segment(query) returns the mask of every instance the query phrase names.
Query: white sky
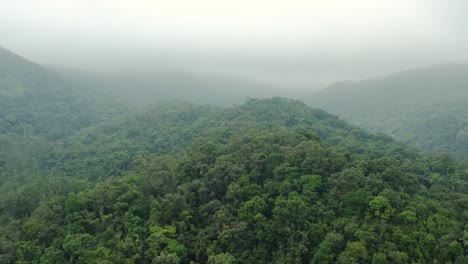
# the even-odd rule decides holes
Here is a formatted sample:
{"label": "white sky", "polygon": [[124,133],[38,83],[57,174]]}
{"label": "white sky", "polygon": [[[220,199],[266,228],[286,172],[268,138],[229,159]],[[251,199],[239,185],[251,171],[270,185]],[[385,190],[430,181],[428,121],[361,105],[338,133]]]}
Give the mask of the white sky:
{"label": "white sky", "polygon": [[183,68],[196,71],[213,71],[230,72],[279,83],[320,83],[342,78],[361,78],[396,70],[449,61],[464,61],[468,59],[467,34],[465,14],[468,14],[468,1],[458,0],[252,0],[152,0],[0,0],[0,45],[40,63],[57,64],[94,70],[160,67]]}

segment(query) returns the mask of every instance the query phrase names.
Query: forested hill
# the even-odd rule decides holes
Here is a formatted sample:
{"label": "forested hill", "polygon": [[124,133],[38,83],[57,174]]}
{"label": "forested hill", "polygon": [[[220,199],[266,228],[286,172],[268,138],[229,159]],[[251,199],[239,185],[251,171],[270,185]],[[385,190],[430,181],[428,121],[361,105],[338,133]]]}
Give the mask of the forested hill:
{"label": "forested hill", "polygon": [[447,150],[468,155],[468,65],[439,65],[423,69],[412,70],[385,77],[377,78],[354,82],[340,82],[316,93],[306,100],[310,105],[323,108],[344,118],[354,124],[372,131],[383,132],[392,136],[399,140],[424,151],[430,151]]}
{"label": "forested hill", "polygon": [[[229,108],[210,106],[199,106],[181,101],[163,102],[146,111],[94,127],[63,143],[67,146],[73,144],[73,148],[67,151],[68,160],[66,164],[73,166],[79,166],[77,170],[73,169],[69,174],[85,170],[81,175],[94,179],[98,177],[108,177],[116,170],[121,170],[127,167],[135,156],[142,155],[161,155],[178,153],[200,138],[214,142],[224,142],[233,135],[253,131],[260,133],[273,130],[304,129],[304,133],[311,133],[308,137],[316,137],[327,143],[346,149],[351,149],[357,154],[361,154],[365,151],[372,156],[382,156],[392,149],[404,148],[406,152],[416,155],[415,151],[405,148],[388,137],[382,134],[374,135],[366,133],[361,129],[350,126],[336,116],[331,115],[322,110],[308,107],[302,102],[278,97],[270,99],[252,99],[242,105]],[[86,159],[87,167],[80,164]]]}
{"label": "forested hill", "polygon": [[321,110],[308,107],[302,102],[281,98],[253,99],[242,105],[227,108],[195,105],[183,102],[166,102],[127,117],[93,126],[47,149],[36,148],[31,158],[37,169],[26,173],[17,170],[17,166],[3,166],[0,172],[0,260],[4,263],[341,263],[466,263],[468,228],[467,188],[468,166],[445,156],[424,156],[382,134],[369,134]]}
{"label": "forested hill", "polygon": [[5,49],[0,48],[0,135],[21,135],[26,136],[33,135],[44,136],[49,139],[61,139],[79,130],[107,119],[119,112],[124,111],[120,105],[114,109],[111,104],[102,101],[98,102],[91,97],[77,91],[73,84],[54,71],[29,61]]}

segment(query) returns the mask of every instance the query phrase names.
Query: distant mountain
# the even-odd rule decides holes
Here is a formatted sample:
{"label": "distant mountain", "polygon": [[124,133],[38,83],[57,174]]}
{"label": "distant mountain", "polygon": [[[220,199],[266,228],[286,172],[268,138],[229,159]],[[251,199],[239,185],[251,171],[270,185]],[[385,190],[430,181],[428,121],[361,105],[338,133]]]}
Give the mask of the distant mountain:
{"label": "distant mountain", "polygon": [[196,74],[183,71],[171,70],[165,71],[143,72],[128,72],[101,74],[88,73],[83,71],[60,67],[53,67],[64,76],[72,81],[78,86],[92,91],[114,97],[134,105],[143,105],[152,104],[159,101],[170,100],[184,100],[201,104],[212,104],[220,106],[228,106],[245,102],[249,97],[262,98],[281,95],[281,93],[273,87],[258,81],[233,76],[212,74]]}
{"label": "distant mountain", "polygon": [[349,81],[336,83],[310,97],[307,102],[313,106],[320,107],[331,112],[342,116],[351,122],[372,131],[384,132],[402,141],[425,151],[448,150],[468,155],[468,65],[458,64],[438,65],[427,68],[411,70],[383,77],[353,82]]}
{"label": "distant mountain", "polygon": [[50,139],[58,139],[71,134],[78,130],[103,120],[105,113],[115,112],[110,108],[103,109],[103,104],[96,104],[93,99],[78,91],[73,83],[52,70],[29,61],[5,49],[0,48],[0,134],[35,135],[44,136]]}

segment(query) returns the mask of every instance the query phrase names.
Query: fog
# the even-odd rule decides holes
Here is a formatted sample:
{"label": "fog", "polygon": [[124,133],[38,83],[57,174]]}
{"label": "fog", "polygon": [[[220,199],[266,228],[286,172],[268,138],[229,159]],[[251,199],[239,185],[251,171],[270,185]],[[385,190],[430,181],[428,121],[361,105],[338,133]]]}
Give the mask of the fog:
{"label": "fog", "polygon": [[466,29],[468,5],[467,1],[405,0],[386,1],[382,0],[323,1],[315,0],[304,1],[244,0],[231,1],[213,0],[184,1],[116,0],[0,0],[0,45],[36,62],[104,72],[128,70],[141,71],[168,69],[184,70],[199,73],[216,73],[237,75],[296,90],[309,90],[318,89],[332,82],[347,79],[360,79],[406,69],[447,62],[466,62],[468,58],[468,34]]}

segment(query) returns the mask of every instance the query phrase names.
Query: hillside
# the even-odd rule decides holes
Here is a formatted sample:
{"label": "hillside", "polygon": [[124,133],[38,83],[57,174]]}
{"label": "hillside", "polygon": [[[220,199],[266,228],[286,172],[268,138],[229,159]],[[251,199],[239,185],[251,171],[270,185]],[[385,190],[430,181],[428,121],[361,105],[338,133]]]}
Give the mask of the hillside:
{"label": "hillside", "polygon": [[[370,135],[358,128],[349,126],[337,117],[329,114],[319,109],[313,109],[306,106],[302,102],[282,98],[264,99],[252,99],[240,106],[229,108],[210,106],[199,106],[180,101],[164,102],[157,105],[149,110],[92,128],[63,143],[67,146],[72,145],[73,149],[65,154],[69,157],[67,163],[80,168],[73,170],[76,177],[79,170],[86,170],[78,174],[94,179],[100,176],[110,177],[113,171],[104,167],[121,168],[122,164],[130,164],[133,158],[138,155],[162,155],[178,153],[199,137],[206,138],[215,141],[224,141],[233,134],[247,132],[252,130],[261,132],[278,129],[283,127],[292,129],[298,127],[314,131],[314,137],[320,137],[325,142],[352,149],[357,153],[362,153],[364,149],[374,156],[382,155],[391,148],[403,147],[384,135]],[[117,152],[119,157],[124,159],[114,159]],[[82,166],[80,162],[86,162],[88,166]],[[373,139],[382,144],[374,144]]]}
{"label": "hillside", "polygon": [[79,92],[71,82],[54,71],[29,61],[7,50],[0,48],[0,134],[6,135],[43,136],[49,139],[61,139],[81,129],[111,118],[116,114],[124,111],[123,107],[116,104],[112,105],[104,101],[97,102],[94,98]]}
{"label": "hillside", "polygon": [[[14,177],[2,182],[0,194],[0,259],[5,263],[295,263],[466,263],[467,177],[467,164],[458,163],[448,156],[424,156],[382,134],[369,134],[322,110],[310,108],[302,102],[280,98],[262,100],[252,99],[241,105],[229,108],[195,105],[183,102],[166,102],[127,117],[91,127],[46,150],[37,145],[35,151],[42,155],[31,155],[42,174],[29,174],[21,184]],[[15,168],[5,167],[0,175],[10,175]]]}
{"label": "hillside", "polygon": [[323,90],[316,93],[307,99],[308,104],[319,107],[343,117],[352,123],[374,132],[382,132],[390,135],[401,141],[424,151],[436,151],[445,150],[468,155],[468,65],[439,65],[428,68],[406,71],[389,76],[353,82],[343,82],[334,84]]}

